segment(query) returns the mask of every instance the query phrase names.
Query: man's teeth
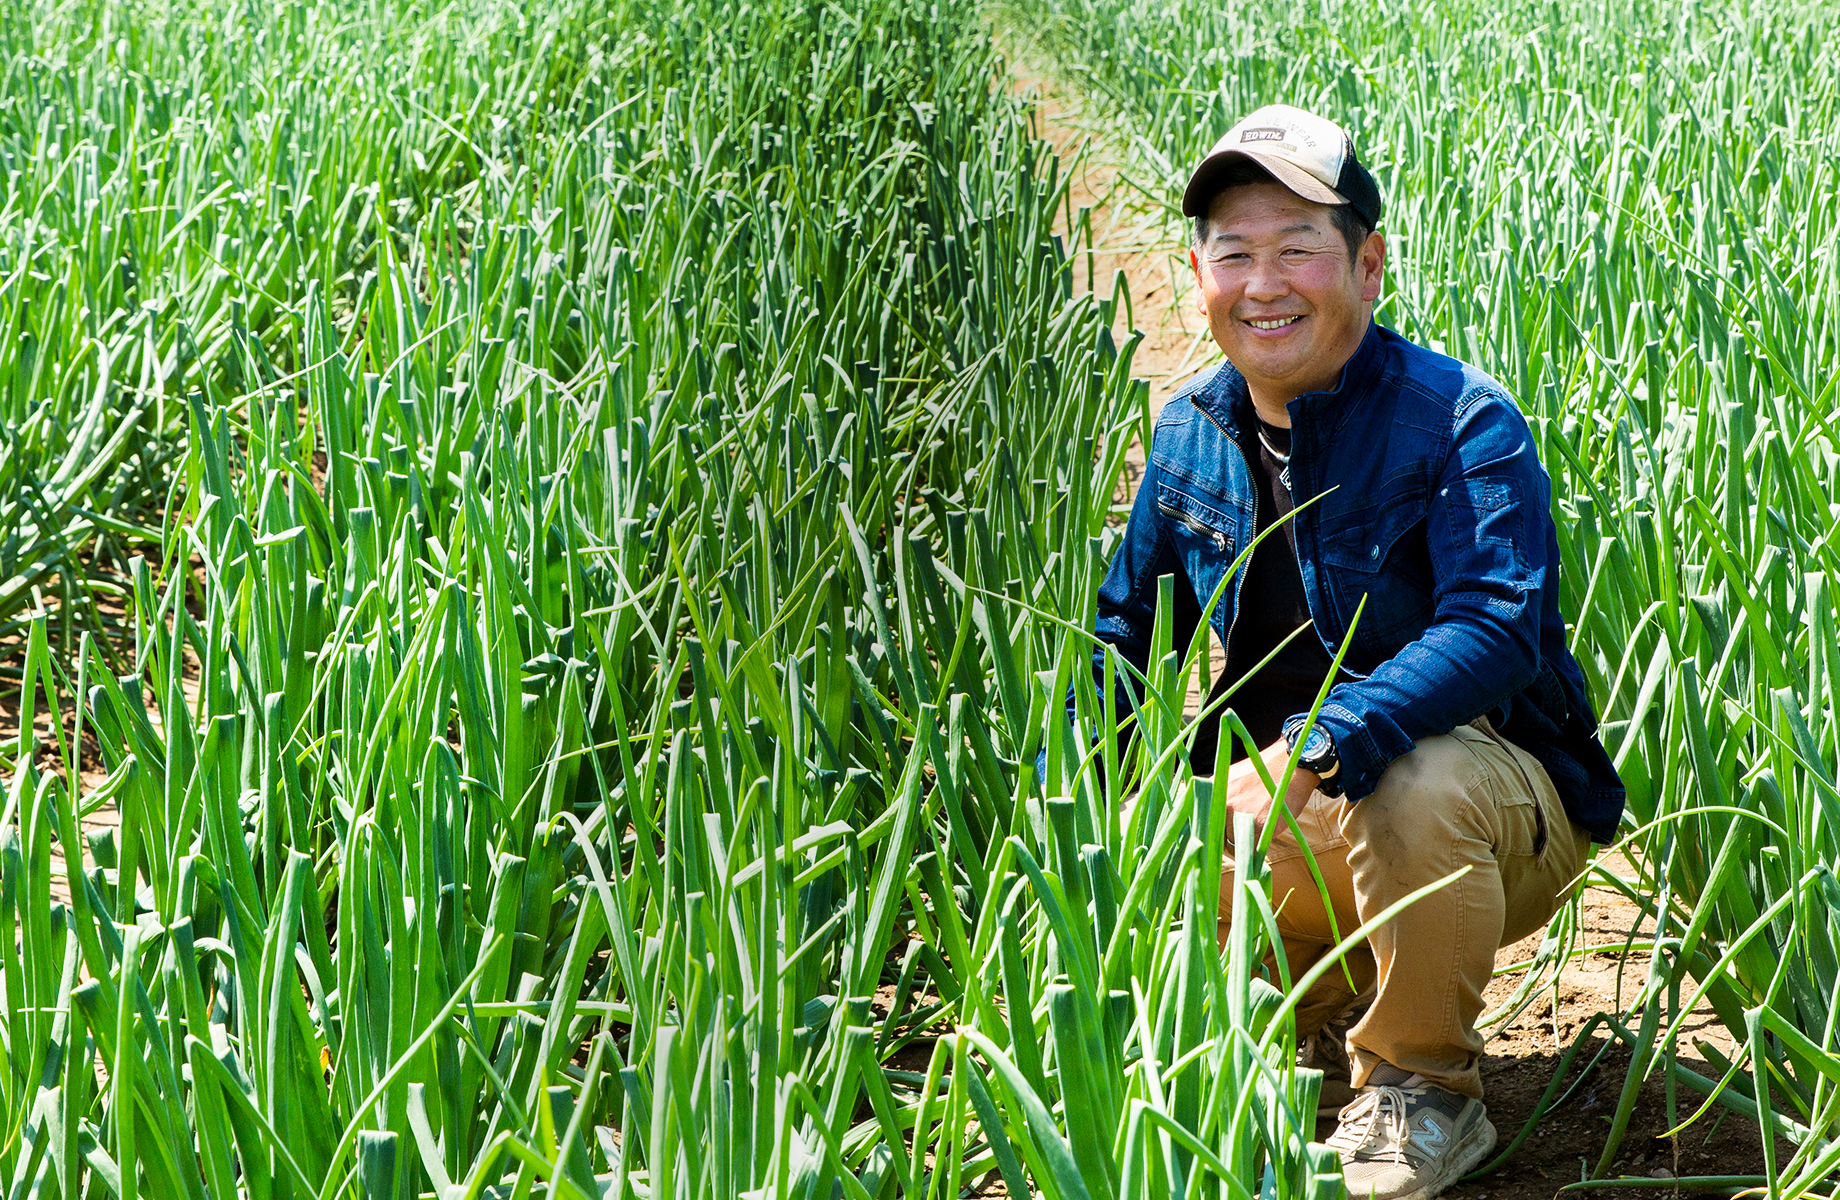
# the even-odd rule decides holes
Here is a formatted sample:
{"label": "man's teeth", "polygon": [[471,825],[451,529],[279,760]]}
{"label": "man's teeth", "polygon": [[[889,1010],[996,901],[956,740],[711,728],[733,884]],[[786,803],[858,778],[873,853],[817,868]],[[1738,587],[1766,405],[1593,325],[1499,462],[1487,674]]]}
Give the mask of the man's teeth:
{"label": "man's teeth", "polygon": [[1255,320],[1248,322],[1256,328],[1268,330],[1281,328],[1293,322],[1299,318],[1293,316],[1274,320]]}

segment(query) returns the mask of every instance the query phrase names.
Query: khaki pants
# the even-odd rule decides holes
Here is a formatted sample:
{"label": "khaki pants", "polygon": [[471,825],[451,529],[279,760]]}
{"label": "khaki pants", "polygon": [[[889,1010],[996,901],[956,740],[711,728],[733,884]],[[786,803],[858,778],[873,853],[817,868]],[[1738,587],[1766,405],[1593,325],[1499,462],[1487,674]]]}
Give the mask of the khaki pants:
{"label": "khaki pants", "polygon": [[[1334,930],[1302,850],[1287,821],[1275,833],[1268,853],[1273,903],[1291,977],[1295,979],[1364,921],[1405,896],[1468,865],[1469,874],[1413,904],[1370,935],[1367,941],[1316,983],[1297,1009],[1299,1037],[1314,1033],[1371,987],[1373,1003],[1347,1036],[1356,1088],[1382,1060],[1467,1096],[1482,1097],[1479,1064],[1485,1041],[1475,1028],[1498,949],[1539,930],[1568,895],[1573,879],[1590,857],[1590,836],[1568,819],[1548,775],[1536,761],[1479,720],[1448,735],[1427,738],[1388,768],[1374,793],[1353,804],[1316,792],[1298,821],[1333,903]],[[1223,878],[1221,921],[1231,912],[1232,862]]]}

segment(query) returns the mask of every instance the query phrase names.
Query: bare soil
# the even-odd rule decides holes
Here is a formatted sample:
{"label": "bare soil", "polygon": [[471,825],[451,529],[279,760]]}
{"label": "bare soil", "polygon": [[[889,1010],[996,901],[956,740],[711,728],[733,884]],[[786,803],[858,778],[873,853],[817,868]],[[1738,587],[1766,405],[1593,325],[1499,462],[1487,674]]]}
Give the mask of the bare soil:
{"label": "bare soil", "polygon": [[[78,733],[75,696],[63,691],[55,699],[64,747],[74,748],[78,778],[76,792],[79,833],[84,842],[81,857],[83,871],[94,869],[87,839],[100,832],[120,826],[120,813],[112,799],[97,803],[88,799],[108,778],[93,723],[85,722]],[[86,555],[92,574],[116,585],[98,595],[85,615],[97,646],[113,670],[131,670],[134,652],[134,627],[129,598],[133,578],[121,567],[99,568]],[[65,778],[66,770],[43,679],[33,707],[34,766],[42,774]],[[0,694],[0,755],[9,769],[16,763],[23,708],[22,688],[17,680],[9,679]],[[52,845],[50,893],[53,903],[69,904],[71,897],[63,845]],[[36,593],[38,608],[52,629],[59,628],[61,603],[58,594]],[[199,667],[187,648],[181,686],[188,701],[196,701]],[[54,638],[49,653],[72,675],[56,685],[74,681],[74,648]],[[162,719],[159,707],[162,699],[149,691],[143,694],[147,711],[157,730]],[[15,657],[24,645],[24,634],[0,641],[0,653]],[[204,616],[195,599],[188,595],[186,605],[196,619]],[[190,568],[202,577],[202,563],[194,559]]]}
{"label": "bare soil", "polygon": [[[119,813],[111,801],[86,812],[82,801],[107,779],[93,728],[85,724],[75,748],[78,774],[78,826],[83,838],[120,824]],[[59,735],[41,692],[33,714],[34,764],[41,775],[65,776],[64,762],[59,752]],[[21,689],[15,683],[0,695],[0,746],[9,762],[16,762],[22,721]],[[67,904],[71,900],[62,844],[52,845],[50,891],[53,902]],[[64,747],[70,747],[77,730],[70,696],[58,697]],[[86,845],[82,858],[86,868],[92,864]],[[31,803],[31,799],[22,797],[22,803]]]}
{"label": "bare soil", "polygon": [[[1628,942],[1645,940],[1653,931],[1636,907],[1612,887],[1600,884],[1583,889],[1579,945],[1598,948],[1568,964],[1515,1020],[1492,1031],[1482,1071],[1490,1117],[1505,1148],[1535,1109],[1567,1051],[1596,1013],[1621,1014],[1639,992],[1650,965],[1647,952],[1623,950]],[[1445,1195],[1462,1200],[1545,1200],[1594,1172],[1608,1138],[1630,1062],[1629,1050],[1600,1030],[1574,1060],[1565,1085],[1571,1096],[1548,1115],[1509,1163],[1491,1176],[1457,1185]],[[1762,1174],[1761,1134],[1755,1122],[1717,1108],[1672,1138],[1661,1136],[1696,1111],[1704,1098],[1682,1085],[1676,1089],[1673,1121],[1661,1072],[1656,1069],[1640,1087],[1626,1135],[1605,1176],[1649,1179]],[[1733,1055],[1734,1041],[1709,1009],[1694,1012],[1679,1037],[1679,1064],[1714,1080],[1722,1074],[1696,1049],[1699,1042]],[[1663,1186],[1611,1188],[1612,1194],[1668,1198],[1725,1195],[1729,1190]],[[1501,1006],[1519,988],[1525,970],[1500,973],[1484,995],[1490,1006]],[[1497,970],[1529,962],[1537,955],[1542,934],[1501,950]],[[1602,860],[1606,868],[1625,879],[1635,876],[1631,864],[1614,854]],[[1778,1143],[1779,1162],[1792,1153],[1786,1143]],[[1580,1078],[1602,1050],[1602,1059]]]}

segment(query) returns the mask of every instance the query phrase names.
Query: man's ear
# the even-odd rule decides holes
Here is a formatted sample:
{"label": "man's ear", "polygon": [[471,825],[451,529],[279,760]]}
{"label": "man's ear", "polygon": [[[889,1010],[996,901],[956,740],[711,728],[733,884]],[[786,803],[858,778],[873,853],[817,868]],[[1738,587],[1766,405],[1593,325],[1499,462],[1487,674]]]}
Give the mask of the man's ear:
{"label": "man's ear", "polygon": [[1383,235],[1374,230],[1367,237],[1360,248],[1357,260],[1361,286],[1361,300],[1370,302],[1376,301],[1380,296],[1387,254],[1387,248]]}
{"label": "man's ear", "polygon": [[1189,256],[1192,270],[1196,278],[1195,303],[1196,308],[1204,317],[1208,315],[1207,303],[1205,289],[1202,285],[1202,278],[1196,249],[1191,245]]}

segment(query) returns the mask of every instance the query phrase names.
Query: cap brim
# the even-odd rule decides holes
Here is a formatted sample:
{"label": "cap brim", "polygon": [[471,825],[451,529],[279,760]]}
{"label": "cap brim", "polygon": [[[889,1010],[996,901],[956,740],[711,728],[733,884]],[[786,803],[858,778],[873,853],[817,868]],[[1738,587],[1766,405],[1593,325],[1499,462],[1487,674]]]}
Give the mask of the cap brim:
{"label": "cap brim", "polygon": [[1203,216],[1213,197],[1219,190],[1218,181],[1228,166],[1239,160],[1249,161],[1268,173],[1278,182],[1304,199],[1327,205],[1337,206],[1350,204],[1349,199],[1288,160],[1235,149],[1212,154],[1196,168],[1184,192],[1182,210],[1186,217]]}

